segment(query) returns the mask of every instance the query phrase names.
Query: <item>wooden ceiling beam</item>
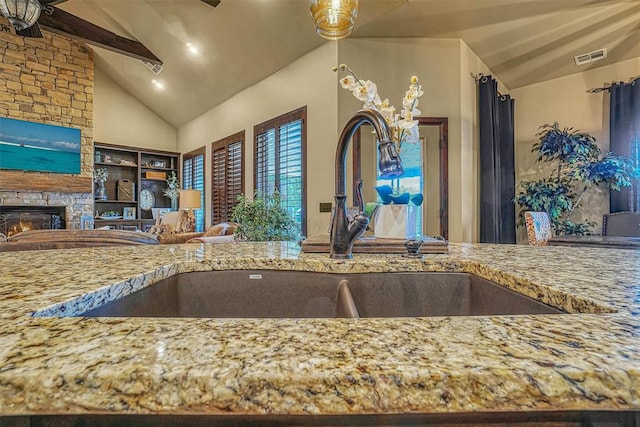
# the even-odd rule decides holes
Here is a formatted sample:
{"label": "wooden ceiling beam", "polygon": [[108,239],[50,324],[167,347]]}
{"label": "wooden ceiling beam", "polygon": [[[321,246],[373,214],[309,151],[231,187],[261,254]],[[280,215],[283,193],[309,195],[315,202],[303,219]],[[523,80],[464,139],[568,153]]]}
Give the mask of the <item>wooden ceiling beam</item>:
{"label": "wooden ceiling beam", "polygon": [[69,37],[96,46],[157,65],[162,65],[162,61],[158,58],[140,42],[132,40],[119,36],[112,32],[73,15],[63,10],[48,5],[43,7],[38,23],[45,29],[50,32]]}
{"label": "wooden ceiling beam", "polygon": [[201,0],[205,3],[211,6],[215,7],[219,5],[221,1],[222,0]]}
{"label": "wooden ceiling beam", "polygon": [[39,0],[39,1],[42,6],[46,6],[48,5],[53,6],[64,2],[68,0]]}

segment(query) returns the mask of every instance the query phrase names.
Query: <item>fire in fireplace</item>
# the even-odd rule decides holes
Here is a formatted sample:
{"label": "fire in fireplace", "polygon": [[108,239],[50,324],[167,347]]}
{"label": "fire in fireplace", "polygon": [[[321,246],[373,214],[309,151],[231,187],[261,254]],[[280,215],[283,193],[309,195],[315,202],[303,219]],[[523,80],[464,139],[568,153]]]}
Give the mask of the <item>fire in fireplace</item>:
{"label": "fire in fireplace", "polygon": [[0,233],[4,234],[8,237],[12,235],[23,231],[43,229],[65,229],[65,207],[61,206],[6,206],[2,205],[0,208]]}

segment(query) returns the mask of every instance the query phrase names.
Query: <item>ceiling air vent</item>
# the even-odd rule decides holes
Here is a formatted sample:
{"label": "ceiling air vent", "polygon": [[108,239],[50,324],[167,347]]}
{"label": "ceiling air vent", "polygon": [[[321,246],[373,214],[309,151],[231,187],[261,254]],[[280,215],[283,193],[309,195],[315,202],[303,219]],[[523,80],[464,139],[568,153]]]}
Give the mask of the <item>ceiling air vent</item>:
{"label": "ceiling air vent", "polygon": [[153,64],[145,61],[141,61],[144,65],[156,75],[158,75],[162,72],[163,68],[162,65]]}
{"label": "ceiling air vent", "polygon": [[607,57],[607,52],[606,47],[589,53],[579,55],[574,57],[575,62],[577,66],[583,65],[592,62],[603,59]]}

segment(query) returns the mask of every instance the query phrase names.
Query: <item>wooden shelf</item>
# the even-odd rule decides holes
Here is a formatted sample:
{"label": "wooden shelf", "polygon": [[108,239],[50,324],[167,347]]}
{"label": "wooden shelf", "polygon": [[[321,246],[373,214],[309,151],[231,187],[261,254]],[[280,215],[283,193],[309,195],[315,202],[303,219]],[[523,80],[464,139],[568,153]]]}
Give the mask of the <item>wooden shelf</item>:
{"label": "wooden shelf", "polygon": [[[164,198],[163,191],[166,186],[166,179],[144,177],[145,171],[174,172],[180,177],[180,153],[154,150],[96,142],[94,146],[94,155],[95,167],[108,167],[109,175],[105,184],[108,200],[94,200],[94,205],[98,215],[108,211],[115,211],[122,215],[124,207],[136,207],[136,220],[112,219],[96,219],[96,224],[113,226],[132,225],[137,225],[141,228],[148,222],[153,222],[152,211],[145,211],[139,208],[140,192],[144,189],[152,192],[155,197],[155,203],[153,207],[162,208],[170,202]],[[135,200],[118,200],[118,180],[126,180],[134,184]],[[162,162],[167,167],[152,167],[153,162]],[[136,164],[120,164],[122,160]],[[109,158],[110,162],[105,162],[104,158]],[[125,224],[130,221],[136,224]]]}
{"label": "wooden shelf", "polygon": [[138,168],[138,166],[136,165],[122,164],[110,162],[96,162],[95,165],[100,166],[108,166],[117,167],[134,168]]}
{"label": "wooden shelf", "polygon": [[152,167],[142,166],[141,169],[144,170],[148,170],[167,171],[176,171],[176,169],[174,168],[168,168]]}

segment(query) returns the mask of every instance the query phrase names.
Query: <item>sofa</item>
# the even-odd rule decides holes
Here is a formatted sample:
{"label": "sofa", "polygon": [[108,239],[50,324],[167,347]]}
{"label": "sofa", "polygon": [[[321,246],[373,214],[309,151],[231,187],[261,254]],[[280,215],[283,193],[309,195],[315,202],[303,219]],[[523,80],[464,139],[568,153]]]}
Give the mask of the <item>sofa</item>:
{"label": "sofa", "polygon": [[105,230],[101,229],[91,230],[79,230],[64,229],[60,230],[34,230],[17,233],[7,238],[7,241],[0,243],[0,252],[33,250],[79,248],[109,246],[132,245],[155,245],[159,244],[158,239],[153,235],[146,233],[132,231],[118,230]]}
{"label": "sofa", "polygon": [[[191,226],[188,220],[188,216],[185,210],[166,212],[162,217],[157,220],[155,225],[149,231],[150,234],[155,235],[160,244],[178,244],[194,242],[215,243],[223,236],[232,236],[236,228],[235,224],[225,222],[211,226],[205,232],[195,232],[190,230]],[[221,240],[229,239],[227,237]]]}

